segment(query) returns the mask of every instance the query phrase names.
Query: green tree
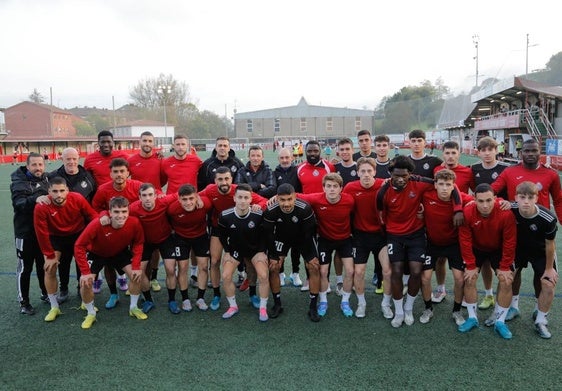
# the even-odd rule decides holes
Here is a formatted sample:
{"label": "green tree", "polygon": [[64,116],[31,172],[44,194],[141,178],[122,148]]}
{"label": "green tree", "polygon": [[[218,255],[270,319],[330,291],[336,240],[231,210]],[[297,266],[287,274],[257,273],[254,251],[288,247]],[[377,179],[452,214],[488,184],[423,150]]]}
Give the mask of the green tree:
{"label": "green tree", "polygon": [[97,114],[92,114],[84,118],[90,125],[91,123],[90,127],[92,127],[98,132],[109,128],[113,125],[108,118],[102,117],[101,115]]}
{"label": "green tree", "polygon": [[444,102],[444,98],[450,94],[449,87],[446,86],[441,78],[437,78],[434,86],[429,80],[422,81],[419,86],[407,86],[403,87],[393,95],[384,97],[375,110],[375,119],[383,119],[380,129],[385,133],[392,133],[408,131],[414,128],[422,128],[422,129],[434,127],[437,122]]}
{"label": "green tree", "polygon": [[45,102],[45,98],[35,87],[33,91],[28,97],[31,102],[39,103],[43,103]]}
{"label": "green tree", "polygon": [[85,121],[75,121],[74,120],[73,125],[77,132],[77,135],[82,136],[92,136],[97,134],[97,133],[96,129],[87,122]]}

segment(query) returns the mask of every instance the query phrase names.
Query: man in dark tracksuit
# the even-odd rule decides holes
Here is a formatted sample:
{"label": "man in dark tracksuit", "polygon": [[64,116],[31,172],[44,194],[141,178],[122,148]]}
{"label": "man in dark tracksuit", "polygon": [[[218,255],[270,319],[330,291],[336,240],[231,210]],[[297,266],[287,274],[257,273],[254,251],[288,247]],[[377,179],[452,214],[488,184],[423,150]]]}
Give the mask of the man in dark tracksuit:
{"label": "man in dark tracksuit", "polygon": [[37,153],[30,153],[25,166],[20,167],[11,174],[11,195],[14,212],[14,229],[15,243],[18,263],[16,273],[18,293],[18,297],[20,304],[20,310],[22,314],[32,315],[36,312],[29,300],[29,296],[31,273],[35,262],[37,275],[43,299],[48,299],[44,282],[44,259],[36,238],[33,220],[33,214],[36,203],[36,199],[40,196],[48,194],[48,180],[45,174],[45,164],[43,156]]}

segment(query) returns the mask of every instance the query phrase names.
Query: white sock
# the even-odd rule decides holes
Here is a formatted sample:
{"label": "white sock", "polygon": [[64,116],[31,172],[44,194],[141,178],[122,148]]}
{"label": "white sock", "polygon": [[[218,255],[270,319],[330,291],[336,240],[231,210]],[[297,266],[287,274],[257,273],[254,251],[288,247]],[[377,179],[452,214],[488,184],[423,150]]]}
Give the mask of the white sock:
{"label": "white sock", "polygon": [[267,308],[267,306],[268,298],[260,298],[260,309],[263,308]]}
{"label": "white sock", "polygon": [[406,296],[406,300],[404,306],[404,310],[407,311],[411,312],[413,309],[414,302],[416,298],[415,296],[410,296],[408,293]]}
{"label": "white sock", "polygon": [[350,292],[345,292],[345,290],[342,294],[342,302],[349,302],[349,301],[351,294]]}
{"label": "white sock", "polygon": [[230,307],[237,307],[236,299],[235,296],[231,296],[233,297],[227,297],[227,301],[228,301]]}
{"label": "white sock", "polygon": [[59,308],[59,306],[56,296],[57,298],[56,294],[48,294],[48,297],[50,302],[51,308]]}
{"label": "white sock", "polygon": [[485,295],[488,296],[493,296],[493,290],[492,288],[490,289],[485,289]]}
{"label": "white sock", "polygon": [[130,297],[130,309],[133,309],[138,307],[138,303],[139,295],[135,295],[131,294]]}
{"label": "white sock", "polygon": [[363,294],[357,294],[356,296],[357,296],[359,306],[360,305],[366,305],[365,295]]}
{"label": "white sock", "polygon": [[437,286],[437,291],[444,292],[445,292],[445,285],[443,284]]}
{"label": "white sock", "polygon": [[543,312],[539,310],[537,312],[537,316],[535,322],[536,323],[546,324],[548,323],[546,318],[548,314],[547,312]]}
{"label": "white sock", "polygon": [[476,310],[477,308],[477,304],[475,303],[465,303],[467,304],[466,307],[468,312],[469,318],[477,318]]}
{"label": "white sock", "polygon": [[505,322],[505,320],[508,310],[508,308],[502,307],[498,305],[497,304],[495,313],[496,315],[496,321]]}
{"label": "white sock", "polygon": [[403,299],[398,299],[400,300],[393,299],[395,310],[395,314],[398,315],[402,315],[404,314],[403,303]]}
{"label": "white sock", "polygon": [[343,283],[343,276],[341,275],[336,275],[336,284]]}
{"label": "white sock", "polygon": [[519,295],[513,295],[511,302],[511,305],[510,305],[512,308],[519,309],[518,305],[519,303]]}
{"label": "white sock", "polygon": [[320,302],[327,302],[327,291],[323,291],[325,292],[319,292],[319,296]]}
{"label": "white sock", "polygon": [[391,295],[383,294],[383,299],[381,305],[386,306],[390,306],[391,304]]}
{"label": "white sock", "polygon": [[96,315],[95,306],[94,308],[94,303],[93,301],[89,303],[84,303],[85,306],[87,311],[88,315]]}

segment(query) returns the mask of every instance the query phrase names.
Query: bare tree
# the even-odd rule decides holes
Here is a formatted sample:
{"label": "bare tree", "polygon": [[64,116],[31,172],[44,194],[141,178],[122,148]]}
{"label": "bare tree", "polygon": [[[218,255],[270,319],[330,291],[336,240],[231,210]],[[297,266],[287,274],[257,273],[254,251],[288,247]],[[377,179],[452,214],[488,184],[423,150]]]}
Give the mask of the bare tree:
{"label": "bare tree", "polygon": [[135,105],[142,108],[155,109],[164,106],[175,109],[184,104],[190,103],[190,98],[189,87],[185,82],[181,82],[177,80],[171,75],[160,74],[157,78],[149,78],[142,80],[130,90],[130,97]]}

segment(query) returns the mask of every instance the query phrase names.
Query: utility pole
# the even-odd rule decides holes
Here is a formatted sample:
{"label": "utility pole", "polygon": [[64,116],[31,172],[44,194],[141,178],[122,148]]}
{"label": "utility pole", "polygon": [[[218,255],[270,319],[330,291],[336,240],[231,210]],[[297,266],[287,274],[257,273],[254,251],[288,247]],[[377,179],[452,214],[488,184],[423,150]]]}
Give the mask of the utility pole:
{"label": "utility pole", "polygon": [[475,86],[478,87],[478,80],[479,72],[478,68],[479,64],[479,38],[478,34],[476,34],[472,36],[472,37],[475,48],[476,53],[473,59],[475,59],[476,66],[475,81]]}

